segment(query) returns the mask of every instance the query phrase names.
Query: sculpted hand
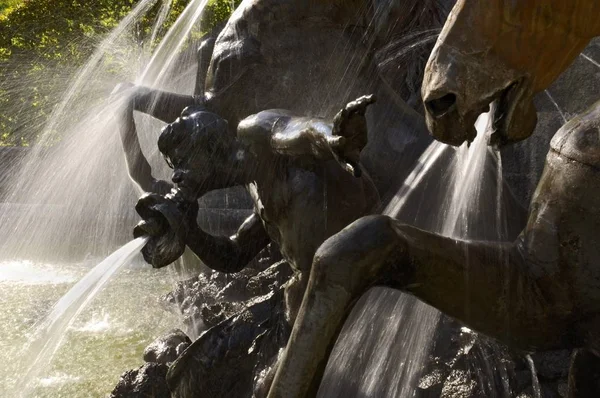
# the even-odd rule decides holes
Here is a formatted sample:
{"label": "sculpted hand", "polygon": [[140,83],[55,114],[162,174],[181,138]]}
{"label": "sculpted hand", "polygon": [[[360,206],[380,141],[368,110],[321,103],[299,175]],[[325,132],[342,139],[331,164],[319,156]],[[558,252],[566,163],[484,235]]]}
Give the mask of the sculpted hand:
{"label": "sculpted hand", "polygon": [[188,231],[195,225],[198,209],[198,202],[189,202],[182,200],[176,189],[169,194],[162,196],[154,193],[146,194],[139,199],[136,205],[136,210],[143,220],[133,230],[134,237],[147,236],[151,238],[142,250],[143,258],[155,268],[163,267],[177,260],[183,253],[185,249],[185,241]]}
{"label": "sculpted hand", "polygon": [[338,161],[341,163],[343,167],[357,177],[361,175],[360,167],[358,164],[358,157],[361,151],[366,145],[368,141],[367,132],[367,124],[365,114],[368,106],[374,103],[375,99],[374,95],[368,95],[359,98],[349,103],[334,117],[333,136],[330,140],[330,144]]}
{"label": "sculpted hand", "polygon": [[170,183],[164,180],[153,179],[152,184],[152,193],[156,193],[160,195],[167,195],[173,188],[173,184]]}

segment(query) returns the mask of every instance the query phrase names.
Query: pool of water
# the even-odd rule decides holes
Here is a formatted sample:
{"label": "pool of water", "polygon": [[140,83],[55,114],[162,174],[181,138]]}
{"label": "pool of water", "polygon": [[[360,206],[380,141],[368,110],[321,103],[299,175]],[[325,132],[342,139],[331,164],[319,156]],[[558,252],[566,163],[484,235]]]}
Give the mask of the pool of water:
{"label": "pool of water", "polygon": [[[124,371],[138,367],[143,363],[142,354],[145,347],[154,339],[180,323],[178,317],[164,310],[159,303],[158,298],[172,289],[176,278],[174,272],[168,268],[152,269],[138,256],[134,261],[117,275],[78,318],[68,331],[52,362],[34,382],[34,397],[105,397],[110,393]],[[51,311],[53,304],[88,271],[103,259],[96,259],[77,264],[43,264],[24,260],[14,261],[0,261],[0,302],[2,306],[0,313],[0,397],[12,397],[19,388],[15,385],[27,367],[21,360],[27,349],[35,324]]]}

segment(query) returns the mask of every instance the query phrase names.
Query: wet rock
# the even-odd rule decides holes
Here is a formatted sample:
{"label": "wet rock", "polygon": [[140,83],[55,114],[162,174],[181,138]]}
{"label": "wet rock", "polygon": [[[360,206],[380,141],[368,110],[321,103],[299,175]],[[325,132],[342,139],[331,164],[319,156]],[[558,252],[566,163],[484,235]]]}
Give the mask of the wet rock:
{"label": "wet rock", "polygon": [[241,271],[237,273],[228,274],[217,272],[202,273],[195,277],[178,283],[175,289],[161,299],[163,306],[169,310],[183,316],[185,330],[191,337],[197,337],[203,332],[244,310],[252,300],[279,289],[289,280],[293,273],[289,264],[281,259],[281,255],[277,246],[271,243]]}
{"label": "wet rock", "polygon": [[279,262],[283,259],[279,248],[277,244],[273,242],[271,242],[249,263],[247,267],[253,269],[258,273],[263,271],[275,264]]}
{"label": "wet rock", "polygon": [[476,388],[476,382],[472,380],[468,372],[461,370],[453,370],[448,377],[442,389],[440,398],[460,398],[475,397],[474,392]]}
{"label": "wet rock", "polygon": [[170,398],[170,393],[166,381],[166,377],[168,369],[166,365],[158,363],[147,363],[137,369],[131,370],[124,373],[121,377],[117,385],[112,392],[110,398]]}
{"label": "wet rock", "polygon": [[174,397],[199,397],[224,398],[231,397],[242,398],[251,396],[255,379],[264,372],[272,363],[274,358],[286,344],[290,330],[283,313],[284,303],[282,290],[279,291],[247,302],[247,306],[244,310],[209,329],[199,337],[171,367],[167,378]]}
{"label": "wet rock", "polygon": [[246,287],[250,279],[258,274],[256,270],[247,268],[240,272],[232,275],[230,277],[225,279],[220,285],[224,285],[219,291],[215,297],[216,301],[223,301],[227,302],[248,300],[253,297]]}
{"label": "wet rock", "polygon": [[266,294],[281,287],[290,279],[293,274],[292,269],[286,261],[282,260],[274,264],[249,280],[246,287],[249,293],[254,296],[261,296]]}
{"label": "wet rock", "polygon": [[492,397],[538,397],[535,393],[538,383],[542,398],[566,397],[567,376],[569,357],[568,352],[558,351],[532,354],[538,372],[533,376],[526,353],[512,351],[496,341],[481,335],[449,319],[443,318],[440,324],[436,341],[419,382],[416,398],[458,397],[465,398]]}
{"label": "wet rock", "polygon": [[270,245],[241,272],[230,274],[215,272],[204,273],[178,284],[174,291],[163,297],[162,302],[166,308],[183,316],[185,329],[190,337],[198,339],[180,356],[184,348],[190,344],[183,336],[188,337],[180,331],[157,340],[147,350],[143,359],[168,363],[176,359],[169,372],[169,377],[173,396],[188,397],[192,396],[229,397],[250,397],[255,386],[267,388],[273,375],[272,368],[273,362],[287,341],[290,330],[284,315],[283,286],[294,273],[288,263],[281,260],[281,255],[276,247]]}
{"label": "wet rock", "polygon": [[201,277],[207,278],[204,274],[200,274],[200,275],[177,283],[175,289],[163,296],[160,300],[163,306],[168,310],[173,310],[178,309],[178,306],[188,297],[187,292],[194,288],[194,284],[198,283]]}
{"label": "wet rock", "polygon": [[158,338],[144,349],[143,357],[144,361],[158,363],[167,364],[174,361],[192,342],[188,336],[184,332],[179,329],[173,329],[165,335]]}
{"label": "wet rock", "polygon": [[448,371],[447,367],[443,364],[440,366],[435,368],[428,373],[419,380],[418,387],[416,395],[419,398],[436,398],[441,396],[442,390],[444,386],[444,382],[448,376]]}
{"label": "wet rock", "polygon": [[[244,307],[242,303],[238,303],[220,302],[221,303],[209,304],[204,304],[200,306],[200,318],[207,329],[218,324],[230,317],[241,311]],[[183,319],[187,326],[192,317]]]}

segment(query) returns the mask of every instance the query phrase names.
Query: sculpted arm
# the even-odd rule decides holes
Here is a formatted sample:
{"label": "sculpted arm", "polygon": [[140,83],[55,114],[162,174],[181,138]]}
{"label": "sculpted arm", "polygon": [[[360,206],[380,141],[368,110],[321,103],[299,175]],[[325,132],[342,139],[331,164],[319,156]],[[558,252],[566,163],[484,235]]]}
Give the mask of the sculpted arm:
{"label": "sculpted arm", "polygon": [[118,126],[120,136],[130,177],[144,192],[168,193],[171,184],[157,180],[152,177],[150,165],[142,152],[133,115],[133,111],[139,111],[150,115],[165,122],[170,122],[176,119],[184,108],[194,104],[194,97],[161,91],[145,87],[140,87],[129,84],[121,84],[113,91],[113,96],[120,95],[119,99],[124,102],[117,112]]}
{"label": "sculpted arm", "polygon": [[359,154],[367,142],[367,129],[365,115],[367,107],[374,102],[374,96],[365,96],[347,104],[337,115],[331,124],[320,118],[297,117],[284,110],[270,110],[261,112],[245,119],[238,125],[238,138],[256,148],[260,148],[282,156],[312,158],[318,160],[337,160],[343,168],[358,176],[360,172],[358,165]]}
{"label": "sculpted arm", "polygon": [[248,218],[244,222],[233,236],[229,237],[221,236],[213,236],[201,230],[194,222],[187,235],[186,242],[187,246],[210,268],[221,272],[231,273],[240,271],[270,242],[270,238],[265,230],[261,220],[255,212]]}
{"label": "sculpted arm", "polygon": [[193,105],[201,105],[199,99],[204,91],[204,86],[206,75],[218,32],[216,31],[202,42],[198,50],[198,66],[195,90],[195,96],[172,93],[141,86],[136,86],[131,83],[120,83],[113,91],[113,98],[118,95],[117,100],[124,101],[119,107],[118,116],[119,131],[126,159],[129,176],[143,191],[164,194],[169,192],[172,184],[154,179],[151,174],[151,167],[142,153],[133,116],[133,111],[138,111],[147,114],[167,123],[174,121],[184,108]]}
{"label": "sculpted arm", "polygon": [[244,142],[259,151],[264,150],[283,156],[294,157],[300,157],[307,156],[323,160],[333,159],[332,146],[336,145],[340,137],[334,137],[331,132],[333,126],[322,119],[292,116],[287,110],[267,110],[248,117],[239,123],[237,133],[239,138]]}

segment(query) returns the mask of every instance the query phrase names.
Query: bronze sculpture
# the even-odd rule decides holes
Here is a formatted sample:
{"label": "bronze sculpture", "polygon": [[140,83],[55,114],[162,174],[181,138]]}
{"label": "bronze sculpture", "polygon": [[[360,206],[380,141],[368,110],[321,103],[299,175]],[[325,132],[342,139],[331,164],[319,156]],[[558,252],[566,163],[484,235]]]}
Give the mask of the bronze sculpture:
{"label": "bronze sculpture", "polygon": [[[530,350],[561,348],[581,348],[572,360],[569,397],[592,397],[600,393],[597,376],[600,360],[598,356],[600,287],[598,283],[600,204],[595,194],[600,187],[598,176],[599,121],[597,107],[564,125],[554,138],[543,175],[531,205],[528,225],[516,242],[479,242],[454,240],[416,229],[384,216],[371,216],[357,221],[325,242],[317,251],[305,297],[288,346],[268,397],[306,397],[315,395],[331,347],[354,301],[372,286],[383,285],[408,292],[474,328],[514,347]],[[589,40],[600,32],[600,24],[596,18],[598,3],[590,1],[541,1],[523,2],[496,0],[487,2],[462,0],[455,7],[442,33],[427,67],[423,90],[429,128],[436,139],[456,145],[474,138],[474,120],[496,99],[494,144],[500,145],[526,138],[535,127],[535,114],[531,101],[533,93],[543,89],[564,70]]]}
{"label": "bronze sculpture", "polygon": [[[420,108],[420,75],[429,50],[427,46],[415,47],[408,57],[395,58],[394,49],[402,46],[406,32],[428,32],[441,26],[452,0],[412,0],[410,12],[391,1],[293,1],[255,0],[244,2],[244,10],[237,10],[221,32],[216,32],[200,45],[197,78],[193,95],[184,95],[125,84],[120,87],[127,94],[127,106],[122,109],[120,131],[130,176],[144,191],[166,194],[172,185],[154,178],[140,147],[133,119],[133,111],[142,111],[166,122],[172,122],[185,106],[199,106],[222,116],[229,121],[229,135],[234,135],[238,121],[250,115],[275,106],[292,110],[296,114],[332,118],[340,104],[364,92],[375,91],[380,100],[372,117],[376,120],[369,145],[361,154],[362,163],[382,192],[386,192],[396,178],[400,180],[430,141],[422,117],[401,99],[408,100],[413,107]],[[302,261],[310,264],[312,258]],[[390,175],[391,168],[398,171]],[[245,259],[238,259],[242,266]],[[391,62],[385,58],[391,54]]]}
{"label": "bronze sculpture", "polygon": [[474,138],[474,123],[478,115],[496,99],[497,105],[494,117],[494,143],[500,145],[525,139],[532,133],[536,120],[535,110],[532,102],[534,94],[544,90],[570,65],[592,38],[600,34],[600,23],[593,17],[600,8],[596,2],[581,0],[565,2],[559,0],[543,1],[529,1],[523,4],[506,0],[495,0],[487,2],[463,1],[457,3],[442,32],[428,64],[423,85],[423,96],[428,126],[436,139],[456,146]]}
{"label": "bronze sculpture", "polygon": [[[146,260],[156,267],[166,266],[181,256],[186,245],[209,267],[222,272],[238,272],[272,240],[278,244],[282,253],[296,272],[285,288],[286,316],[288,324],[293,324],[304,293],[314,253],[322,242],[353,221],[376,210],[379,205],[378,193],[368,175],[360,170],[359,155],[367,141],[365,113],[368,105],[375,101],[371,95],[349,103],[334,119],[333,125],[319,118],[298,117],[284,110],[264,111],[240,121],[236,137],[229,136],[227,122],[213,113],[188,107],[177,120],[166,127],[159,138],[159,148],[174,170],[172,179],[178,188],[169,195],[147,194],[140,199],[136,209],[144,219],[136,228],[135,234],[153,236],[143,251]],[[240,227],[236,235],[229,237],[208,235],[196,223],[197,199],[208,191],[247,184],[255,205],[255,212]]]}
{"label": "bronze sculpture", "polygon": [[[430,47],[417,45],[406,57],[394,58],[395,50],[405,44],[404,36],[413,32],[429,32],[440,27],[453,0],[412,0],[401,5],[391,1],[352,0],[302,1],[248,0],[235,12],[221,31],[211,33],[199,47],[197,80],[192,94],[179,94],[131,84],[122,84],[116,89],[126,96],[126,106],[119,111],[120,132],[130,176],[146,192],[168,193],[167,183],[155,180],[140,148],[133,116],[133,110],[146,113],[167,123],[173,122],[186,106],[200,105],[226,119],[233,135],[239,122],[248,116],[273,107],[290,110],[299,115],[333,118],[340,105],[369,92],[374,92],[380,100],[372,107],[377,109],[380,127],[369,132],[369,144],[360,157],[383,195],[391,185],[389,169],[394,168],[400,173],[407,171],[430,141],[424,134],[426,129],[421,116],[411,107],[420,108],[420,76]],[[398,140],[399,144],[390,144],[389,140]]]}
{"label": "bronze sculpture", "polygon": [[[551,336],[567,322],[546,315],[548,304],[545,297],[538,297],[535,288],[533,295],[516,298],[503,290],[490,285],[505,277],[502,273],[485,268],[485,264],[499,265],[510,264],[506,286],[533,286],[532,278],[520,270],[530,259],[525,257],[509,243],[500,245],[477,242],[458,242],[433,235],[388,219],[376,217],[357,222],[326,243],[319,252],[313,273],[317,282],[311,285],[312,293],[307,294],[306,312],[313,312],[307,318],[321,317],[312,323],[313,327],[325,318],[338,327],[351,303],[371,286],[379,284],[398,288],[416,295],[480,330],[520,346],[540,348],[539,342],[547,339],[544,347],[569,346],[569,338]],[[231,60],[226,45],[214,54],[214,62],[209,76],[219,89],[209,89],[204,99],[188,97],[176,106],[196,104],[222,112],[230,120],[229,131],[246,115],[268,107],[265,98],[295,109],[308,109],[306,114],[315,114],[306,102],[290,103],[290,95],[272,98],[267,92],[256,93],[254,101],[240,103],[236,96],[239,92],[247,93],[257,87],[256,82],[272,75],[274,69],[255,68],[262,60],[251,35],[245,36],[248,22],[252,22],[257,10],[248,8],[242,18],[233,21],[222,37],[233,40],[240,31],[231,31],[241,27],[243,45],[235,51],[245,56]],[[315,361],[311,356],[326,355],[327,349],[316,343],[314,354],[308,341],[316,336],[329,344],[336,331],[317,329],[303,329],[298,325],[288,352],[272,393],[293,396],[306,387],[306,379],[294,383],[297,377],[306,377],[306,368],[289,366],[290,361]],[[525,131],[532,126],[531,109],[527,100],[513,109],[508,107],[530,95],[528,82],[513,78],[518,75],[504,71],[502,76],[509,76],[509,82],[499,91],[484,97],[490,101],[494,95],[502,95],[499,108],[504,114],[518,115],[514,118],[497,118],[495,142],[501,144],[516,140],[514,132]],[[465,272],[465,262],[468,257],[470,283],[479,286],[481,296],[474,292],[468,297],[461,297],[448,289],[449,285],[470,287],[459,280]],[[452,97],[440,96],[441,102],[430,101],[430,97],[425,97],[428,116],[435,112],[446,115],[445,106],[452,107]],[[435,137],[451,143],[458,143],[459,129],[454,125],[446,135],[439,134]],[[502,304],[497,313],[489,312],[487,306],[491,297],[498,298]],[[542,322],[550,324],[545,337],[532,327]],[[292,79],[294,92],[307,83],[301,79]],[[509,322],[508,330],[504,321],[512,318],[529,319],[523,324]],[[370,80],[366,79],[347,91],[370,86]],[[248,257],[243,255],[236,258],[235,270]],[[529,299],[533,303],[530,309],[520,308],[523,301]],[[344,275],[349,263],[355,264],[352,275]],[[356,259],[358,250],[364,250],[365,259]],[[478,104],[472,113],[476,114],[486,107]],[[353,54],[363,54],[364,49],[352,49]],[[215,183],[226,181],[214,174]],[[436,271],[450,265],[447,269],[438,276]],[[294,357],[293,351],[302,350],[300,357]],[[422,274],[413,275],[413,268],[418,268]],[[433,248],[421,246],[423,242],[433,245]],[[313,393],[317,382],[311,379]],[[205,242],[203,238],[195,237],[194,241]],[[395,265],[387,261],[395,257]],[[347,298],[340,290],[348,290]],[[554,313],[561,313],[560,304]],[[467,308],[470,302],[478,304]],[[430,124],[434,133],[438,130]],[[203,187],[207,190],[219,187]],[[497,80],[489,79],[494,85]],[[322,308],[329,305],[327,312]],[[341,274],[331,277],[337,271]]]}

